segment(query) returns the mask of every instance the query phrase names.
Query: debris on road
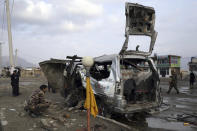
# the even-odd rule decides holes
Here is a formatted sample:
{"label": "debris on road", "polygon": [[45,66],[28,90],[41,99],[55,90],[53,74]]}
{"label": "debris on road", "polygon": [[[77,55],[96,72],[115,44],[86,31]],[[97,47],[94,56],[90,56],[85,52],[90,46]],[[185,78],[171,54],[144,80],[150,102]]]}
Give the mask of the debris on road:
{"label": "debris on road", "polygon": [[16,109],[8,109],[11,111],[16,111]]}
{"label": "debris on road", "polygon": [[189,123],[185,125],[189,125],[190,124],[197,125],[197,114],[179,114],[181,115],[177,115],[177,120],[180,121],[184,122],[184,126],[186,122],[187,123]]}
{"label": "debris on road", "polygon": [[2,126],[6,126],[8,123],[8,121],[4,120],[2,120],[1,123]]}

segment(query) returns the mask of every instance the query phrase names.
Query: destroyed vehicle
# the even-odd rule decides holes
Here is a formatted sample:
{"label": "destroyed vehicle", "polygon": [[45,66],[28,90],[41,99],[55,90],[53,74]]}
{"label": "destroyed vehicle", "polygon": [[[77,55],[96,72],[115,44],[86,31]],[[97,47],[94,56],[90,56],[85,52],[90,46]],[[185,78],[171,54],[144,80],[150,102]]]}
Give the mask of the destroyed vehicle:
{"label": "destroyed vehicle", "polygon": [[[149,57],[152,53],[155,42],[156,41],[157,33],[154,29],[155,17],[155,12],[153,8],[131,3],[126,3],[126,24],[125,35],[126,39],[121,50],[119,54],[105,55],[94,58],[94,65],[90,69],[90,78],[93,91],[95,95],[100,114],[103,115],[116,113],[125,114],[129,114],[137,112],[146,111],[150,109],[158,107],[162,103],[161,90],[159,84],[159,76],[155,66],[151,58]],[[82,64],[81,59],[83,58],[75,56],[72,57],[68,56],[66,60],[53,60],[45,61],[40,63],[41,68],[48,80],[51,87],[55,89],[61,89],[61,93],[65,98],[65,102],[67,106],[76,106],[81,100],[85,100],[86,75],[86,71]],[[130,35],[142,35],[149,36],[151,39],[149,51],[145,52],[137,50],[128,50],[128,43]]]}

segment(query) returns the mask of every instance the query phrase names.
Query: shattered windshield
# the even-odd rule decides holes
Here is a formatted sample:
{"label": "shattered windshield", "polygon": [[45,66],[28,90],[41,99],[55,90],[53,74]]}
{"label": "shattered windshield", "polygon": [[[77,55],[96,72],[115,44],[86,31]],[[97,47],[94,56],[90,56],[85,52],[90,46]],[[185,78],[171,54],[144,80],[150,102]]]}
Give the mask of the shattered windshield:
{"label": "shattered windshield", "polygon": [[97,80],[101,80],[109,77],[110,76],[111,64],[112,63],[105,63],[99,64],[95,63],[94,66],[91,67],[90,72],[91,76],[95,79]]}
{"label": "shattered windshield", "polygon": [[120,69],[122,70],[126,70],[141,71],[150,71],[149,68],[150,68],[148,62],[145,60],[139,60],[135,59],[137,60],[133,59],[123,59],[125,60],[121,60],[120,63]]}

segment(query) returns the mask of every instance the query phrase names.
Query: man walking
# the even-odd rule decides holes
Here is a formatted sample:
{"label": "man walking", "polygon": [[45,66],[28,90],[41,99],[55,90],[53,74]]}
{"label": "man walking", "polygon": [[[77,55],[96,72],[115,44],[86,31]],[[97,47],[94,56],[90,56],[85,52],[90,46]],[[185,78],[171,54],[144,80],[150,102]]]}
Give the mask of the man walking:
{"label": "man walking", "polygon": [[174,87],[174,88],[177,92],[178,95],[179,93],[179,91],[177,87],[177,73],[176,75],[175,71],[172,70],[172,76],[170,76],[171,80],[170,78],[169,86],[169,90],[167,91],[168,95],[170,93],[172,88]]}
{"label": "man walking", "polygon": [[195,76],[193,72],[194,71],[191,71],[190,76],[190,88],[194,88],[193,87],[195,80]]}
{"label": "man walking", "polygon": [[41,113],[45,111],[50,105],[50,104],[44,97],[44,95],[47,91],[48,90],[46,85],[41,85],[40,88],[34,91],[27,102],[27,104],[24,109],[30,113],[28,114],[34,117],[35,116],[41,115]]}
{"label": "man walking", "polygon": [[11,79],[12,93],[13,96],[18,96],[19,94],[19,76],[17,72],[17,70],[14,70],[13,74],[11,75]]}

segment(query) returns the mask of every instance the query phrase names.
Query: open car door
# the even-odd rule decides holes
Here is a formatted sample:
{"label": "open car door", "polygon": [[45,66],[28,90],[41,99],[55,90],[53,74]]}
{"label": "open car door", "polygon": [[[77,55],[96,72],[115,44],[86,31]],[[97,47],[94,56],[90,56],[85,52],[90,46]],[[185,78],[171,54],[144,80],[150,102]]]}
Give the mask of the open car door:
{"label": "open car door", "polygon": [[[132,3],[126,3],[125,8],[126,22],[125,35],[126,39],[120,52],[121,55],[129,55],[136,54],[140,55],[147,56],[151,55],[153,50],[157,35],[157,33],[154,29],[155,23],[155,12],[154,8],[141,5]],[[149,52],[145,52],[133,50],[127,50],[128,46],[129,38],[130,35],[142,35],[151,37],[150,47],[149,48]]]}

